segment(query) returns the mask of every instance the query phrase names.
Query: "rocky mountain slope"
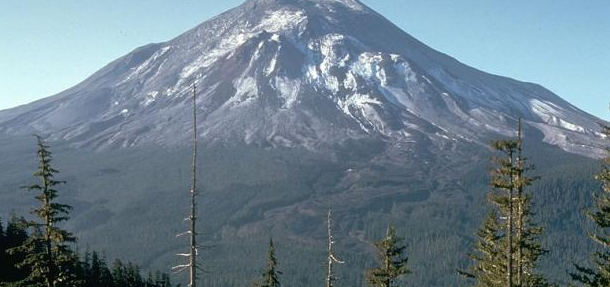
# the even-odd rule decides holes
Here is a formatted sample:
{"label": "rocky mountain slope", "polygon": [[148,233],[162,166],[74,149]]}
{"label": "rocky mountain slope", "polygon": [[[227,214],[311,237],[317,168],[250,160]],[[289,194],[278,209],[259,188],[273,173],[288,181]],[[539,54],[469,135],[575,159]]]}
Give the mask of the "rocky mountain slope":
{"label": "rocky mountain slope", "polygon": [[167,42],[144,46],[108,65],[77,86],[55,96],[21,107],[0,112],[0,132],[10,134],[44,133],[57,140],[69,141],[75,145],[98,148],[125,147],[147,144],[175,145],[184,144],[190,124],[187,99],[194,83],[199,87],[199,102],[204,126],[202,135],[209,142],[240,142],[276,146],[303,146],[314,150],[328,144],[342,143],[349,139],[381,138],[405,148],[424,139],[435,145],[464,141],[486,144],[491,135],[513,135],[515,117],[522,116],[529,127],[542,133],[545,141],[570,152],[591,155],[591,146],[597,152],[601,151],[597,123],[599,119],[587,114],[540,86],[484,73],[469,67],[424,45],[357,0],[253,0],[218,16]]}

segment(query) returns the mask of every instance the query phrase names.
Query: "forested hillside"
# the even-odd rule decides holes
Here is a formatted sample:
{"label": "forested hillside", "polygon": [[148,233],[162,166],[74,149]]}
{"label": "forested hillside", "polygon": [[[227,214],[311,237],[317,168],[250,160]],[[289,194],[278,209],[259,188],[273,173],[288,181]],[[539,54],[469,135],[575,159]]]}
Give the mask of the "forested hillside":
{"label": "forested hillside", "polygon": [[[333,237],[331,237],[330,218],[311,218],[311,232],[319,232],[317,238],[324,239],[328,230],[327,242],[333,242],[334,251],[330,251],[316,241],[295,237],[271,226],[266,235],[274,237],[272,268],[277,270],[276,279],[291,285],[322,284],[329,275],[323,263],[325,257],[337,259],[332,272],[333,284],[387,286],[370,276],[382,272],[375,268],[374,247],[396,249],[379,253],[382,263],[384,254],[409,257],[404,266],[384,271],[396,275],[396,282],[434,285],[441,282],[479,282],[482,270],[475,267],[485,258],[473,255],[472,248],[483,248],[476,238],[488,240],[483,233],[474,231],[485,219],[484,213],[466,213],[466,208],[462,210],[444,209],[441,201],[438,209],[412,210],[427,221],[409,220],[414,216],[397,209],[395,200],[388,205],[380,202],[378,212],[361,213],[357,226],[346,225],[342,218],[333,217]],[[589,258],[595,250],[601,250],[587,237],[595,222],[588,221],[581,211],[591,207],[597,202],[599,210],[603,212],[604,196],[601,184],[607,185],[607,165],[596,181],[591,176],[599,171],[599,163],[574,156],[570,161],[552,157],[540,158],[530,152],[528,142],[507,140],[497,142],[495,146],[504,152],[496,153],[495,164],[490,161],[489,167],[497,167],[491,178],[485,169],[481,169],[464,184],[464,189],[477,188],[493,182],[497,190],[508,190],[511,186],[524,192],[522,198],[515,195],[515,201],[526,204],[526,222],[532,223],[531,235],[539,251],[527,268],[533,268],[546,283],[532,279],[527,286],[565,285],[571,282],[570,275],[588,284],[598,279],[595,269],[573,266],[590,266]],[[39,208],[33,209],[33,215],[13,215],[0,232],[0,261],[3,267],[1,282],[10,286],[21,279],[28,286],[38,280],[44,281],[44,271],[36,272],[36,268],[42,268],[45,256],[36,255],[44,245],[44,223],[35,220],[36,216],[43,220],[45,214],[52,214],[60,221],[68,219],[72,206],[45,201],[45,189],[52,202],[70,184],[54,179],[61,176],[50,164],[51,154],[46,152],[49,147],[39,138],[39,171],[35,173],[34,184],[28,187],[35,192],[20,192],[21,197],[36,196]],[[62,229],[56,229],[51,241],[59,247],[61,274],[79,286],[170,286],[170,276],[163,271],[141,271],[137,265],[116,260],[111,263],[98,252],[80,249],[75,246],[89,246],[85,242],[72,243],[71,233]],[[268,237],[252,234],[260,240],[243,241],[243,236],[223,228],[214,240],[203,236],[205,244],[214,243],[201,250],[202,270],[200,280],[205,285],[234,286],[252,283],[263,268]],[[482,192],[478,198],[471,198],[473,204],[489,205],[478,210],[493,211],[483,227],[490,228],[494,225],[497,240],[504,238],[501,227],[508,215],[498,216],[498,211],[506,212],[506,201],[500,197],[486,196],[487,192]],[[422,258],[443,252],[444,272],[440,278],[431,278],[426,270],[440,265],[427,265]],[[428,227],[445,220],[462,225],[473,233],[464,237],[453,230],[426,232]],[[395,231],[404,238],[404,247],[395,240],[374,242],[385,236],[390,224],[396,226],[387,236],[392,238]],[[169,271],[180,259],[172,258],[162,270]],[[169,237],[155,242],[177,244],[182,241]],[[513,160],[514,167],[501,156],[507,156],[507,149],[517,160]],[[146,254],[151,246],[142,246],[133,253]],[[286,214],[278,224],[291,224],[290,214]],[[496,270],[496,278],[506,278],[506,270]],[[504,260],[503,253],[498,251],[494,260]],[[474,269],[467,264],[469,256],[474,259]],[[516,185],[507,184],[506,176],[512,177]],[[262,285],[270,276],[268,272],[263,274]],[[141,262],[147,256],[135,256],[134,260]],[[605,216],[594,210],[592,218]],[[115,243],[109,240],[104,246],[112,248]],[[499,242],[497,249],[508,245]],[[500,204],[498,209],[488,202]],[[175,275],[179,283],[183,275]],[[503,282],[492,286],[505,286]],[[40,155],[46,155],[44,162]],[[48,213],[47,208],[55,211]]]}

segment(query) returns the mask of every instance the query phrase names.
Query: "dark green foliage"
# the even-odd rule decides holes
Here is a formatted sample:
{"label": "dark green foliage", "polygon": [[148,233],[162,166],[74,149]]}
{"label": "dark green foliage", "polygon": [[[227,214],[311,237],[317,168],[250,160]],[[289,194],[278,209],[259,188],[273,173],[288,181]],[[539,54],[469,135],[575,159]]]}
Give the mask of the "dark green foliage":
{"label": "dark green foliage", "polygon": [[112,271],[107,265],[105,259],[101,258],[97,252],[88,253],[88,251],[79,265],[82,266],[81,273],[82,275],[81,280],[82,284],[76,287],[171,287],[169,276],[156,270],[155,275],[149,273],[146,280],[142,277],[139,266],[129,262],[125,264],[118,259],[113,262]]}
{"label": "dark green foliage", "polygon": [[538,271],[539,260],[541,256],[549,253],[549,251],[543,248],[541,242],[544,229],[533,223],[533,215],[531,211],[531,195],[528,194],[521,198],[523,206],[522,237],[518,238],[517,245],[522,248],[521,265],[521,271],[517,268],[517,272],[521,272],[522,281],[521,286],[538,286],[542,287],[547,286],[554,286]]}
{"label": "dark green foliage", "polygon": [[277,260],[275,254],[275,249],[272,238],[269,241],[269,246],[267,266],[265,271],[261,275],[260,281],[254,284],[255,287],[277,287],[281,286],[278,275],[283,273],[277,270]]}
{"label": "dark green foliage", "polygon": [[[387,222],[391,221],[401,230],[408,230],[411,244],[407,249],[411,262],[418,262],[408,267],[414,272],[407,277],[410,286],[458,286],[460,278],[452,271],[467,264],[465,254],[475,241],[476,231],[486,214],[485,200],[489,179],[484,175],[489,166],[489,152],[476,146],[455,149],[469,152],[468,161],[456,162],[451,159],[424,163],[429,157],[406,157],[416,168],[380,163],[363,163],[345,160],[329,161],[320,160],[305,152],[270,149],[205,147],[199,177],[203,179],[206,200],[201,201],[201,224],[205,231],[201,243],[215,248],[202,251],[206,262],[204,268],[212,274],[202,278],[202,286],[233,287],[250,285],[254,274],[259,274],[258,262],[266,255],[270,230],[260,226],[272,226],[277,250],[281,247],[282,286],[320,286],[326,274],[320,262],[326,257],[325,228],[318,222],[326,211],[327,202],[339,208],[335,211],[337,219],[337,251],[347,264],[336,271],[342,286],[366,286],[362,272],[351,272],[370,268],[374,263],[374,253],[367,242],[385,236]],[[62,187],[62,201],[66,200],[79,211],[69,222],[70,230],[79,231],[79,241],[97,250],[105,250],[110,258],[129,259],[147,269],[165,269],[176,261],[174,255],[184,247],[176,243],[175,234],[180,232],[175,224],[184,217],[175,208],[187,203],[174,195],[188,189],[190,149],[145,147],[104,151],[71,150],[59,142],[53,145],[56,165],[61,166],[62,175],[70,184]],[[600,163],[527,139],[527,153],[539,168],[536,173],[543,178],[533,184],[535,220],[544,224],[543,246],[553,247],[552,252],[541,258],[541,271],[564,284],[572,261],[584,263],[593,245],[581,228],[587,221],[581,211],[591,203],[591,191],[598,187],[592,175],[598,172]],[[23,140],[0,137],[0,163],[3,167],[0,177],[0,212],[6,219],[13,208],[22,214],[32,202],[12,188],[28,180],[23,171],[34,163],[23,145]],[[293,210],[311,202],[326,202],[313,217]],[[358,181],[341,180],[349,168]],[[344,195],[353,194],[354,205],[345,206]],[[183,282],[183,278],[175,276],[172,281]]]}
{"label": "dark green foliage", "polygon": [[526,175],[526,171],[530,171],[534,168],[527,166],[527,161],[523,154],[523,142],[521,136],[521,128],[519,125],[519,137],[515,140],[502,140],[492,142],[492,148],[503,153],[503,157],[493,157],[495,166],[490,175],[492,190],[487,197],[494,207],[477,233],[477,240],[475,244],[475,251],[469,255],[471,265],[467,271],[458,271],[461,275],[474,280],[474,286],[549,286],[545,278],[538,273],[537,267],[541,256],[546,253],[541,244],[541,235],[543,230],[534,223],[532,210],[531,195],[527,189],[531,186],[535,179]]}
{"label": "dark green foliage", "polygon": [[489,197],[490,201],[495,204],[499,211],[499,214],[505,219],[503,240],[505,244],[495,244],[504,248],[499,251],[505,254],[504,259],[497,263],[503,262],[505,267],[505,277],[507,281],[505,286],[514,287],[514,249],[517,244],[514,237],[515,223],[515,203],[516,178],[517,168],[515,162],[519,142],[511,140],[498,140],[491,143],[492,148],[503,153],[503,157],[494,157],[493,160],[496,166],[491,172],[491,185],[494,191],[490,192]]}
{"label": "dark green foliage", "polygon": [[[608,156],[603,160],[601,171],[597,174],[596,179],[601,183],[602,187],[601,192],[594,195],[595,201],[595,208],[586,212],[587,217],[595,224],[595,231],[588,235],[599,245],[600,250],[594,253],[594,267],[591,268],[576,264],[576,271],[571,274],[573,280],[585,286],[597,287],[610,286],[610,147],[607,147]],[[603,133],[610,139],[610,126],[603,126]]]}
{"label": "dark green foliage", "polygon": [[114,264],[113,262],[112,274],[114,281],[114,286],[119,286],[140,287],[144,285],[144,281],[140,273],[139,267],[130,262],[124,264],[119,260],[115,260]]}
{"label": "dark green foliage", "polygon": [[28,276],[30,269],[26,267],[22,268],[17,268],[17,264],[25,259],[25,253],[18,252],[8,253],[8,250],[22,245],[28,238],[26,230],[22,226],[23,218],[18,218],[13,216],[7,224],[6,231],[2,227],[2,221],[0,220],[0,246],[0,265],[2,272],[0,272],[0,285],[4,282],[14,282],[23,280]]}
{"label": "dark green foliage", "polygon": [[397,286],[395,283],[396,279],[403,275],[411,273],[407,267],[408,257],[405,256],[406,246],[402,244],[403,239],[397,236],[394,227],[390,226],[387,231],[386,237],[382,240],[375,243],[378,253],[378,257],[382,266],[368,270],[366,277],[367,281],[371,286],[378,287],[390,287]]}
{"label": "dark green foliage", "polygon": [[42,138],[37,137],[38,149],[37,153],[39,162],[38,170],[34,175],[41,183],[30,185],[28,190],[37,192],[36,200],[41,203],[39,207],[32,210],[35,220],[12,217],[5,231],[0,219],[0,286],[13,287],[27,286],[68,287],[166,287],[171,286],[168,276],[160,273],[146,282],[141,277],[139,267],[129,262],[125,267],[120,261],[116,261],[113,272],[108,269],[104,260],[95,252],[91,253],[86,252],[82,262],[78,257],[77,253],[73,252],[68,244],[76,241],[75,237],[70,233],[58,227],[57,224],[67,220],[72,206],[55,202],[58,195],[55,187],[65,182],[56,180],[54,176],[59,172],[51,166],[52,155]]}
{"label": "dark green foliage", "polygon": [[120,260],[117,259],[113,262],[112,267],[112,274],[114,286],[127,286],[127,275],[126,268]]}
{"label": "dark green foliage", "polygon": [[93,253],[86,252],[81,265],[82,270],[81,272],[83,280],[83,287],[98,287],[113,286],[113,278],[105,260],[102,258],[100,258],[98,253],[94,251]]}
{"label": "dark green foliage", "polygon": [[[101,258],[97,252],[89,252],[87,251],[81,260],[74,255],[71,259],[75,264],[71,266],[71,269],[66,269],[69,274],[65,275],[72,279],[73,284],[70,287],[170,287],[172,286],[168,275],[159,271],[150,274],[147,280],[143,280],[138,266],[130,262],[123,264],[120,260],[116,260],[112,272],[108,267],[104,258]],[[36,286],[41,283],[24,283],[24,279],[28,278],[29,274],[28,269],[17,268],[17,265],[25,258],[27,254],[16,253],[12,255],[8,253],[0,253],[0,286]],[[6,229],[1,228],[2,224],[0,220],[0,251],[19,245],[27,241],[30,237],[21,226],[24,219],[14,218],[9,221]]]}
{"label": "dark green foliage", "polygon": [[469,259],[474,262],[467,271],[457,270],[461,275],[475,280],[474,287],[486,287],[505,286],[506,276],[506,271],[505,254],[501,245],[501,240],[503,236],[500,231],[500,224],[498,221],[498,213],[493,209],[488,215],[480,229],[477,232],[477,241],[475,244],[475,251],[469,255]]}
{"label": "dark green foliage", "polygon": [[20,268],[26,267],[31,269],[27,278],[15,283],[16,286],[24,285],[33,286],[45,286],[49,287],[72,286],[76,284],[75,271],[77,263],[67,244],[76,241],[72,234],[60,228],[57,224],[67,220],[71,206],[55,202],[58,195],[55,187],[65,182],[54,179],[56,174],[60,172],[51,166],[52,155],[42,138],[37,136],[38,149],[37,153],[39,162],[38,170],[34,175],[40,182],[27,187],[29,191],[37,192],[36,199],[40,202],[40,206],[31,211],[37,220],[23,221],[24,226],[32,231],[27,240],[22,245],[9,249],[10,254],[25,253],[25,258],[16,265]]}

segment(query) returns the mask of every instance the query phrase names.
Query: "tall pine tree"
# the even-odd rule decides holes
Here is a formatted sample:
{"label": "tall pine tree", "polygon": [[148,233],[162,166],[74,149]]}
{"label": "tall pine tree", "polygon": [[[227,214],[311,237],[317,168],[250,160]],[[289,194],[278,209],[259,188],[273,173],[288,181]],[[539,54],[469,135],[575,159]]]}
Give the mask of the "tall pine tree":
{"label": "tall pine tree", "polygon": [[[586,215],[594,222],[597,228],[588,235],[601,247],[599,251],[594,254],[594,267],[592,268],[576,265],[576,271],[571,274],[574,281],[585,286],[595,287],[610,286],[610,146],[606,148],[607,156],[603,161],[601,170],[595,178],[602,183],[602,188],[601,192],[595,194],[595,208],[586,212]],[[606,139],[610,140],[610,126],[602,126]]]}
{"label": "tall pine tree", "polygon": [[368,283],[374,287],[393,287],[396,282],[396,279],[403,275],[411,273],[407,266],[408,261],[408,257],[405,256],[406,246],[402,243],[403,239],[397,236],[394,227],[390,226],[387,231],[386,237],[374,244],[377,249],[379,258],[381,262],[381,266],[377,268],[373,268],[368,271],[366,277]]}
{"label": "tall pine tree", "polygon": [[123,264],[119,259],[115,259],[112,266],[112,274],[113,282],[114,286],[127,286],[128,284],[127,282],[125,268]]}
{"label": "tall pine tree", "polygon": [[268,260],[266,270],[262,273],[261,278],[259,283],[254,284],[255,287],[280,287],[281,285],[279,281],[279,275],[283,273],[277,270],[277,260],[275,254],[275,249],[274,244],[272,239],[270,239],[269,243]]}
{"label": "tall pine tree", "polygon": [[31,268],[31,272],[27,278],[15,284],[19,285],[56,287],[65,286],[73,286],[75,282],[76,257],[68,247],[68,243],[75,242],[75,237],[70,233],[58,227],[57,224],[67,220],[71,206],[56,202],[58,195],[57,186],[64,183],[55,179],[55,174],[60,173],[51,166],[52,156],[48,146],[40,136],[36,136],[38,148],[37,152],[39,163],[38,170],[34,175],[40,182],[27,187],[29,191],[37,192],[36,198],[40,203],[40,207],[34,209],[30,212],[35,216],[37,220],[24,221],[25,226],[33,231],[28,239],[20,246],[11,249],[12,254],[21,252],[26,254],[25,259],[17,265],[21,268]]}
{"label": "tall pine tree", "polygon": [[493,149],[502,152],[504,156],[500,157],[494,157],[492,161],[496,164],[496,168],[491,171],[491,184],[494,190],[489,197],[494,204],[499,208],[500,213],[505,220],[504,228],[505,228],[503,238],[507,241],[503,246],[505,247],[506,285],[508,287],[514,287],[514,253],[515,241],[514,237],[515,223],[515,158],[517,146],[517,141],[511,140],[500,140],[492,142]]}
{"label": "tall pine tree", "polygon": [[516,287],[549,286],[548,282],[535,271],[540,256],[546,253],[539,242],[543,230],[534,223],[531,208],[532,196],[526,190],[536,178],[527,176],[526,173],[534,168],[527,164],[527,160],[523,155],[523,140],[521,128],[521,123],[519,119],[518,136],[517,140],[501,140],[492,142],[492,148],[502,153],[503,156],[492,158],[495,166],[490,175],[492,190],[489,194],[489,200],[495,207],[490,213],[477,234],[478,239],[475,245],[475,251],[468,256],[473,262],[467,271],[457,271],[462,275],[475,280],[474,286],[497,286]]}

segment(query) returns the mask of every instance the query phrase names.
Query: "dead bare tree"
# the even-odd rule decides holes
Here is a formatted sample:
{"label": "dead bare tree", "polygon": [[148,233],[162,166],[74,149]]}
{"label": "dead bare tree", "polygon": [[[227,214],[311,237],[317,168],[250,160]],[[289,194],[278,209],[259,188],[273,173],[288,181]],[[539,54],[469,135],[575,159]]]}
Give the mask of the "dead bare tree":
{"label": "dead bare tree", "polygon": [[333,272],[333,263],[343,264],[344,262],[337,259],[333,251],[333,245],[334,243],[332,233],[332,209],[329,209],[328,214],[327,222],[328,238],[328,255],[327,262],[328,266],[326,282],[326,287],[333,287],[333,283],[336,279]]}
{"label": "dead bare tree", "polygon": [[193,144],[192,171],[192,185],[190,191],[190,213],[188,218],[184,218],[189,222],[189,229],[188,231],[178,235],[178,236],[189,235],[189,252],[177,254],[179,256],[188,257],[188,263],[179,265],[172,267],[173,273],[179,273],[187,269],[189,270],[189,282],[188,286],[192,287],[196,287],[198,277],[196,272],[200,269],[197,261],[198,251],[196,225],[197,216],[196,218],[196,198],[198,194],[197,189],[197,146],[198,142],[197,137],[197,114],[196,91],[196,85],[193,84]]}

